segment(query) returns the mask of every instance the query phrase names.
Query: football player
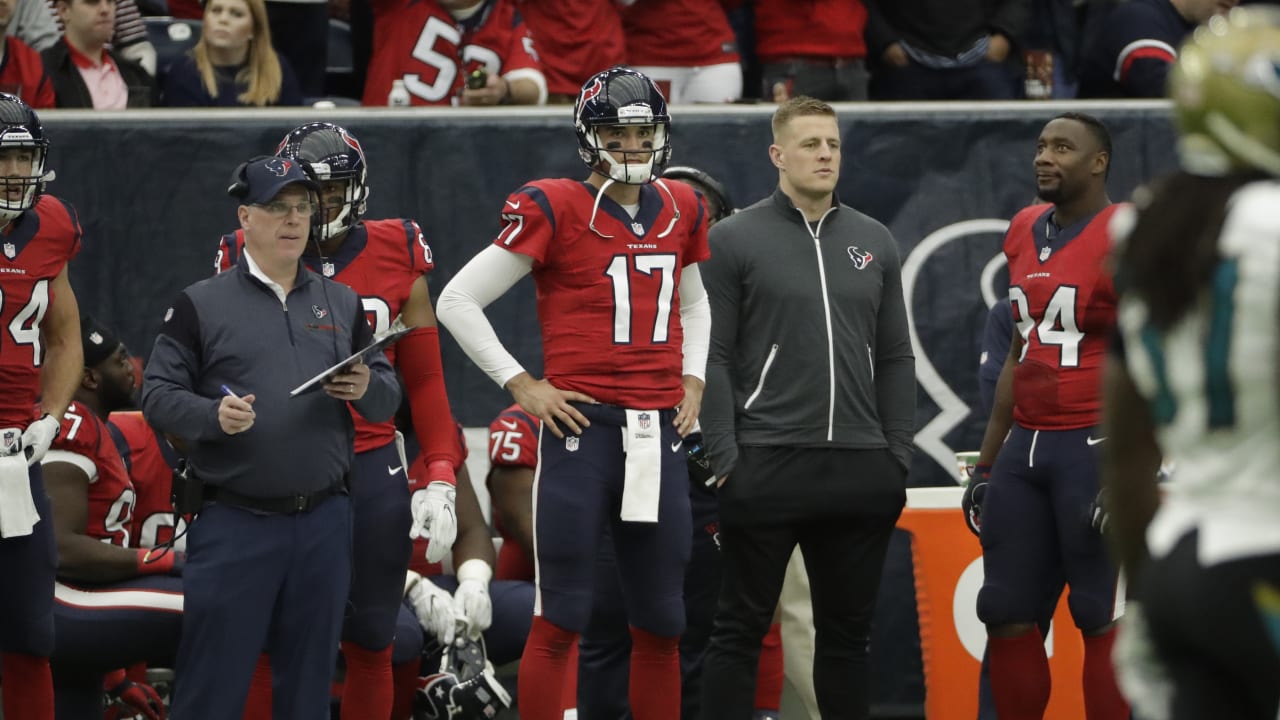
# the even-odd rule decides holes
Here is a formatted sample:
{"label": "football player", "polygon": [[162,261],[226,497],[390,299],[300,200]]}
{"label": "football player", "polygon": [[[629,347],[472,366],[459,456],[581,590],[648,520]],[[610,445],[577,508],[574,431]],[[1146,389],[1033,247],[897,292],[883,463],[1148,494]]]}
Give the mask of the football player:
{"label": "football player", "polygon": [[[1110,507],[1110,530],[1131,590],[1116,649],[1117,673],[1137,715],[1154,720],[1228,717],[1246,720],[1275,718],[1280,707],[1280,607],[1275,589],[1280,586],[1280,442],[1280,387],[1275,360],[1280,351],[1280,214],[1280,84],[1280,9],[1259,5],[1238,8],[1198,29],[1180,52],[1169,79],[1182,170],[1139,196],[1137,222],[1125,240],[1124,223],[1117,223],[1120,339],[1108,359],[1104,395],[1104,480]],[[1161,498],[1154,479],[1162,457],[1177,464]]]}
{"label": "football player", "polygon": [[[88,316],[81,319],[84,365],[81,383],[64,415],[61,431],[42,461],[51,507],[58,552],[58,580],[54,618],[56,643],[53,658],[58,717],[90,717],[95,710],[101,712],[104,675],[110,670],[146,660],[172,666],[182,622],[181,552],[164,549],[153,551],[131,547],[135,493],[125,465],[105,421],[109,412],[132,405],[135,379],[128,352],[110,329]],[[135,708],[150,718],[163,716],[163,707],[153,691],[137,688],[118,671],[104,687],[114,695],[143,691],[142,705]]]}
{"label": "football player", "polygon": [[[371,423],[353,411],[356,429],[354,477],[350,487],[353,506],[353,560],[351,589],[343,631],[342,652],[346,667],[343,718],[389,715],[392,701],[391,648],[404,577],[412,549],[410,534],[431,536],[427,559],[435,563],[450,551],[456,531],[453,463],[454,429],[443,379],[437,329],[426,277],[434,265],[430,249],[418,224],[410,219],[363,220],[368,195],[366,158],[358,139],[343,128],[329,123],[310,123],[287,133],[275,154],[307,165],[320,183],[321,208],[315,245],[302,256],[309,269],[348,285],[359,294],[376,336],[386,332],[395,321],[415,329],[384,353],[401,372],[427,464],[425,490],[414,497],[411,510],[403,453],[398,448],[394,422]],[[221,272],[239,261],[244,240],[243,230],[222,237],[215,266]]]}
{"label": "football player", "polygon": [[[683,583],[692,532],[683,437],[693,430],[700,409],[711,315],[696,263],[707,258],[705,209],[686,184],[653,178],[668,159],[670,121],[665,100],[648,76],[617,66],[594,75],[583,86],[573,113],[581,157],[591,171],[586,179],[535,180],[509,195],[502,209],[503,228],[493,243],[464,266],[440,295],[441,318],[469,357],[542,425],[533,505],[537,588],[535,616],[519,673],[521,716],[533,720],[560,720],[560,697],[545,688],[563,688],[569,654],[590,616],[594,561],[603,526],[609,523],[632,634],[630,708],[636,720],[671,719],[680,713],[678,638],[684,630]],[[545,378],[536,380],[500,344],[482,309],[529,273],[534,277],[542,333]]]}
{"label": "football player", "polygon": [[[5,685],[0,713],[11,720],[48,720],[54,713],[53,690],[48,658],[53,649],[53,601],[56,570],[55,541],[40,462],[60,430],[65,411],[83,375],[78,305],[68,279],[67,264],[79,251],[82,233],[75,210],[68,204],[42,191],[54,175],[45,166],[49,144],[36,113],[18,97],[0,92],[0,272],[0,320],[9,332],[0,348],[0,456],[0,571],[6,579],[4,592],[0,592],[0,671]],[[33,414],[37,397],[41,399],[42,415]]]}
{"label": "football player", "polygon": [[1101,537],[1089,521],[1089,509],[1098,491],[1098,447],[1106,438],[1099,428],[1101,365],[1115,318],[1115,293],[1106,263],[1110,246],[1107,226],[1119,206],[1111,204],[1105,187],[1113,150],[1107,128],[1093,116],[1067,112],[1047,122],[1038,138],[1033,167],[1040,197],[1048,202],[1027,207],[1014,216],[1004,240],[1014,321],[1010,349],[1000,374],[993,407],[973,481],[989,479],[979,508],[985,579],[977,601],[977,615],[987,625],[991,688],[998,716],[1014,720],[1042,717],[1049,699],[1050,674],[1043,638],[1035,623],[1043,612],[1045,590],[1061,575],[1070,586],[1069,608],[1084,638],[1084,697],[1090,720],[1127,719],[1129,710],[1116,686],[1110,660],[1114,634],[1117,576]]}
{"label": "football player", "polygon": [[512,0],[373,0],[374,50],[370,59],[363,101],[365,105],[386,105],[394,80],[401,80],[409,94],[411,106],[449,105],[490,106],[501,104],[545,104],[547,97],[547,87],[533,37]]}

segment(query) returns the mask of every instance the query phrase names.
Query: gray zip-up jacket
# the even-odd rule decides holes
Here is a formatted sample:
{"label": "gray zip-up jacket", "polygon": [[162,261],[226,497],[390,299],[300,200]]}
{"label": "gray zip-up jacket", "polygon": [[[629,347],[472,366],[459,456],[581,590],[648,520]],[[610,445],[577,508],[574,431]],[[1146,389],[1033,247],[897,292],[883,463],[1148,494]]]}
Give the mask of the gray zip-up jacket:
{"label": "gray zip-up jacket", "polygon": [[769,197],[716,224],[710,232],[711,258],[699,266],[712,308],[712,327],[705,393],[700,419],[713,470],[720,476],[733,472],[740,445],[871,449],[888,447],[904,468],[910,467],[916,398],[914,364],[901,282],[901,265],[896,243],[884,225],[837,201],[813,227],[780,189]]}
{"label": "gray zip-up jacket", "polygon": [[[354,427],[347,404],[318,390],[290,398],[288,392],[371,342],[373,336],[360,301],[352,289],[307,270],[300,262],[297,281],[283,306],[277,295],[250,272],[245,254],[233,269],[186,287],[170,309],[145,369],[142,399],[143,414],[154,427],[186,439],[191,445],[188,458],[195,475],[207,484],[225,487],[248,497],[273,498],[318,492],[341,483],[353,461]],[[400,393],[394,371],[381,352],[366,361],[372,374],[366,395],[351,405],[372,422],[390,419],[399,405]],[[224,387],[239,395],[254,394],[256,419],[249,431],[228,436],[216,419]]]}

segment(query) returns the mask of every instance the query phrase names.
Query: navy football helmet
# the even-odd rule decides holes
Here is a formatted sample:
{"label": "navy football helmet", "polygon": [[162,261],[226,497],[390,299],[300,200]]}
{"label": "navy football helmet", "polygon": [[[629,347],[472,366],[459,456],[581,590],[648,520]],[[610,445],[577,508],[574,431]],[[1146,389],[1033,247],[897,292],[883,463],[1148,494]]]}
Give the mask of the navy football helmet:
{"label": "navy football helmet", "polygon": [[32,152],[30,168],[23,174],[7,177],[0,177],[0,223],[6,224],[34,206],[46,183],[53,178],[53,173],[46,173],[44,168],[49,144],[37,115],[30,106],[18,97],[7,93],[0,93],[0,151],[15,149],[28,149]]}
{"label": "navy football helmet", "polygon": [[711,214],[710,221],[717,222],[731,215],[736,210],[725,186],[707,172],[691,166],[672,166],[665,169],[662,174],[662,178],[683,181],[692,184],[707,197],[707,201],[713,205],[714,210]]}
{"label": "navy football helmet", "polygon": [[511,707],[510,696],[495,677],[492,666],[487,659],[483,638],[473,641],[461,635],[450,646],[442,646],[432,637],[428,637],[423,664],[430,674],[419,679],[414,706],[414,720],[491,720],[502,710]]}
{"label": "navy football helmet", "polygon": [[366,210],[369,191],[366,184],[367,170],[366,159],[359,141],[344,128],[328,122],[315,122],[298,127],[285,136],[276,151],[275,155],[299,161],[309,166],[314,178],[321,183],[342,181],[346,183],[341,210],[334,219],[326,222],[323,215],[320,222],[320,238],[326,240],[345,232],[355,225]]}
{"label": "navy football helmet", "polygon": [[[618,182],[629,184],[642,184],[650,182],[655,174],[669,161],[671,152],[669,136],[670,119],[665,98],[649,77],[632,69],[617,66],[593,75],[583,86],[575,106],[575,129],[580,145],[579,154],[588,167]],[[619,125],[654,125],[652,151],[627,153],[623,163],[618,163],[609,152],[599,133],[601,128]]]}

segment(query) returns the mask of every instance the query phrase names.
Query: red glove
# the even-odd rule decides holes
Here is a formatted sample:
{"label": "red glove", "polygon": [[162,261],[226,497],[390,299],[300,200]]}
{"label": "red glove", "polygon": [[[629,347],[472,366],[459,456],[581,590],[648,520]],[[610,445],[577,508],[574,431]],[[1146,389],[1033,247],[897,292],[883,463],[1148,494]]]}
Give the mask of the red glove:
{"label": "red glove", "polygon": [[120,669],[106,676],[104,686],[111,703],[104,716],[104,720],[121,720],[141,715],[148,720],[166,720],[165,708],[161,698],[154,688],[144,683],[135,682],[126,678],[124,669]]}
{"label": "red glove", "polygon": [[139,548],[137,552],[137,570],[140,575],[157,574],[166,574],[180,577],[185,563],[185,553],[166,548]]}

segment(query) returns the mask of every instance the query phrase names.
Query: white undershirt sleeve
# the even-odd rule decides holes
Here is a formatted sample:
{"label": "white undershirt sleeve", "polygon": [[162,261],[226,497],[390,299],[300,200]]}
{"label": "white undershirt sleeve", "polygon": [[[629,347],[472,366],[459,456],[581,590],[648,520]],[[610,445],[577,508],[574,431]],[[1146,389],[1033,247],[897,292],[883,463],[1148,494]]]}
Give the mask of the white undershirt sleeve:
{"label": "white undershirt sleeve", "polygon": [[705,381],[711,323],[711,311],[708,297],[702,282],[699,270],[697,265],[689,265],[683,269],[679,286],[681,323],[683,328],[683,374],[693,376]]}
{"label": "white undershirt sleeve", "polygon": [[509,290],[522,278],[532,271],[532,258],[490,244],[464,266],[444,288],[436,304],[437,319],[452,335],[469,358],[498,385],[503,387],[512,377],[526,371],[501,343],[484,313],[484,308]]}

